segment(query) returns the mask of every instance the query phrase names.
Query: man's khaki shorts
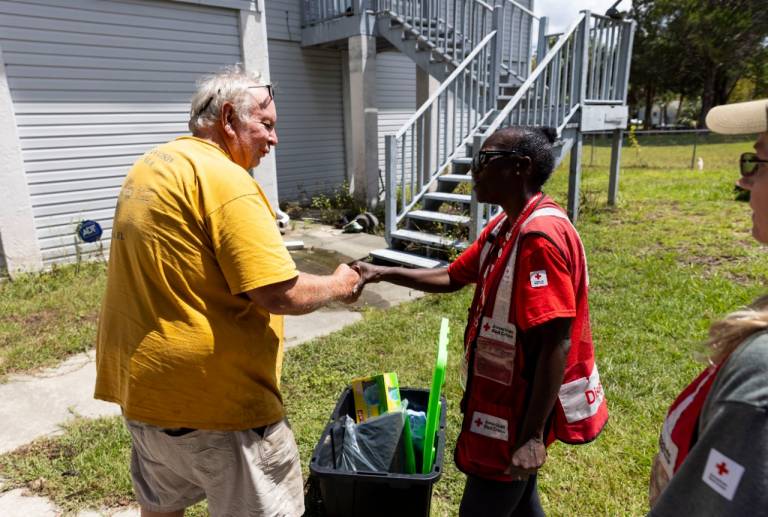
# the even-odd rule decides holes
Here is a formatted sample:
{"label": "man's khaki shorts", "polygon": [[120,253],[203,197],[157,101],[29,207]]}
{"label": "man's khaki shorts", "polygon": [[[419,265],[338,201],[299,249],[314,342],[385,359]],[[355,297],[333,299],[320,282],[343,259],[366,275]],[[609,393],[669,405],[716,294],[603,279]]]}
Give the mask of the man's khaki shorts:
{"label": "man's khaki shorts", "polygon": [[209,512],[212,517],[261,516],[290,517],[303,515],[304,510],[303,487],[299,455],[292,431],[284,420],[263,429],[263,435],[253,430],[230,432],[195,430],[179,436],[168,435],[167,430],[139,422],[125,419],[132,438],[131,474],[136,497],[140,505],[149,511],[162,512],[178,511],[207,498]]}

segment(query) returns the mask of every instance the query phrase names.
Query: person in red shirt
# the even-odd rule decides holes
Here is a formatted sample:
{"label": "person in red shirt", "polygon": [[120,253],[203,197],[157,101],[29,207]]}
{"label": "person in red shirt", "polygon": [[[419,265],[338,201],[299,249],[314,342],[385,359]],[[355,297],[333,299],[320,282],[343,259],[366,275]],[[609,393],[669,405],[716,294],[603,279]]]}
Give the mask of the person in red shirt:
{"label": "person in red shirt", "polygon": [[464,417],[455,452],[455,462],[468,477],[460,508],[460,516],[492,516],[544,515],[536,489],[536,473],[546,460],[546,447],[556,439],[569,443],[584,443],[595,439],[607,421],[607,406],[595,363],[589,322],[587,265],[581,239],[561,208],[541,190],[554,168],[552,148],[556,135],[552,128],[513,127],[500,130],[489,137],[473,160],[472,174],[478,201],[500,205],[504,210],[488,224],[476,241],[448,267],[430,270],[380,266],[359,262],[353,266],[361,273],[361,283],[386,281],[428,292],[453,292],[472,282],[476,287],[465,335],[461,377],[465,391],[461,406]]}

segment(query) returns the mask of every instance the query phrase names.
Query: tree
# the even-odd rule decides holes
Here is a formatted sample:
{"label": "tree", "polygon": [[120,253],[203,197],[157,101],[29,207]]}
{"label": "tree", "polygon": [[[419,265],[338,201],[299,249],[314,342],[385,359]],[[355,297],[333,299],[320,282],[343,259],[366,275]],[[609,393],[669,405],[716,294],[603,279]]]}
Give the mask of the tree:
{"label": "tree", "polygon": [[768,38],[768,7],[763,0],[685,0],[685,10],[680,15],[685,32],[681,35],[685,44],[692,50],[687,59],[695,59],[699,65],[697,79],[701,81],[701,92],[702,106],[699,118],[699,126],[703,128],[705,116],[711,108],[717,105],[726,103],[738,80],[743,77],[758,61],[763,60],[768,52],[766,45]]}
{"label": "tree", "polygon": [[635,0],[632,13],[638,24],[632,71],[633,88],[644,93],[647,107],[651,105],[658,94],[669,92],[688,98],[701,97],[701,108],[698,118],[698,125],[703,127],[705,115],[713,106],[725,103],[739,80],[744,77],[751,77],[760,87],[755,91],[766,91],[768,65],[768,7],[765,0]]}
{"label": "tree", "polygon": [[654,0],[634,0],[632,16],[637,24],[634,42],[634,46],[630,77],[629,104],[636,106],[643,100],[645,108],[643,117],[645,129],[649,128],[651,123],[651,111],[658,92],[664,90],[666,85],[664,81],[667,74],[659,73],[659,67],[666,69],[668,64],[667,59],[670,54],[665,35],[665,28],[663,22],[663,11]]}

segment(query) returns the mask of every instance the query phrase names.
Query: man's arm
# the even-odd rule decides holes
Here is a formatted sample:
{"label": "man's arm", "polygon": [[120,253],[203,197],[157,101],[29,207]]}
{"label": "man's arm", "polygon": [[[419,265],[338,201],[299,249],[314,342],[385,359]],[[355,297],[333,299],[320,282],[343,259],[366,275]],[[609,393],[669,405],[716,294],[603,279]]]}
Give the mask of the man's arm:
{"label": "man's arm", "polygon": [[517,448],[513,454],[510,472],[523,475],[534,472],[542,466],[546,458],[546,450],[544,442],[544,428],[555,403],[563,380],[567,356],[570,349],[570,338],[571,318],[557,318],[541,325],[531,328],[526,335],[526,345],[531,349],[539,351],[534,374],[531,395],[527,410],[524,416]]}
{"label": "man's arm", "polygon": [[447,293],[456,291],[462,288],[465,284],[457,283],[450,278],[447,267],[431,269],[412,269],[401,267],[393,267],[379,266],[364,262],[355,262],[352,267],[360,271],[360,288],[367,283],[374,283],[384,281],[398,285],[430,293]]}
{"label": "man's arm", "polygon": [[348,303],[356,299],[359,289],[360,276],[355,270],[344,264],[340,264],[332,275],[322,276],[308,274],[300,272],[298,276],[286,281],[268,285],[245,292],[251,300],[273,314],[292,315],[299,315],[312,312],[325,305],[334,301],[343,301]]}

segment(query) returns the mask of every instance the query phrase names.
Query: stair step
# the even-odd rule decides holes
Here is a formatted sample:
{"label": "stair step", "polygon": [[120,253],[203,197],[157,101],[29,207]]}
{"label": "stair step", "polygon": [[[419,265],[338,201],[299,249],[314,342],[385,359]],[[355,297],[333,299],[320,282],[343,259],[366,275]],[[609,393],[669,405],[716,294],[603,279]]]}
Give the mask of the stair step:
{"label": "stair step", "polygon": [[462,225],[469,224],[470,220],[468,216],[456,214],[450,214],[439,212],[423,210],[415,210],[407,214],[408,218],[445,224]]}
{"label": "stair step", "polygon": [[391,233],[391,238],[402,240],[409,241],[424,245],[445,248],[455,247],[462,250],[468,247],[467,241],[461,241],[447,237],[426,232],[421,232],[417,231],[400,229]]}
{"label": "stair step", "polygon": [[432,192],[424,195],[423,198],[429,200],[448,202],[469,204],[471,201],[471,196],[467,194],[444,193],[442,192]]}
{"label": "stair step", "polygon": [[471,176],[468,174],[445,174],[438,177],[438,180],[442,182],[458,183],[471,182]]}
{"label": "stair step", "polygon": [[426,268],[434,268],[443,267],[448,264],[444,261],[423,257],[415,254],[389,249],[379,249],[371,251],[371,256],[377,259],[383,260],[411,267]]}
{"label": "stair step", "polygon": [[471,166],[472,161],[472,157],[461,157],[459,158],[454,158],[451,162],[455,165],[464,165],[468,167]]}

